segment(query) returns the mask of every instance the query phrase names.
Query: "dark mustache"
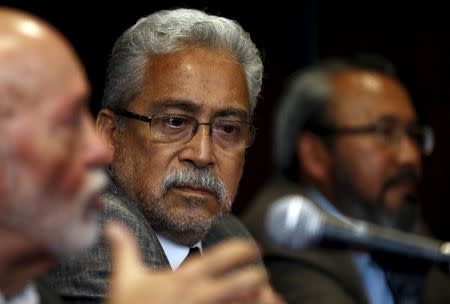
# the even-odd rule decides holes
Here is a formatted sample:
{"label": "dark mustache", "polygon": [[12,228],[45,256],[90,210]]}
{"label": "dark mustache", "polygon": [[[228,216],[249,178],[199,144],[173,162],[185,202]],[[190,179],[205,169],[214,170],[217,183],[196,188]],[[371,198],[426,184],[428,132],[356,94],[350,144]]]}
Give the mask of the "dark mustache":
{"label": "dark mustache", "polygon": [[389,177],[385,180],[384,187],[386,189],[399,183],[404,182],[411,182],[418,183],[420,179],[419,175],[416,170],[413,167],[409,166],[407,167],[403,167],[397,172],[393,175]]}

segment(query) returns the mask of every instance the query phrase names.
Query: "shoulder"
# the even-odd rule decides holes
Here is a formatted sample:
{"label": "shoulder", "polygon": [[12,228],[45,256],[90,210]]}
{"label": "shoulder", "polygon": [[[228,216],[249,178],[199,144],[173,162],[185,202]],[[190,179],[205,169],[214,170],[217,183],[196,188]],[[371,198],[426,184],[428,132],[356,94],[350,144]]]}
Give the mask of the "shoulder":
{"label": "shoulder", "polygon": [[249,203],[248,206],[240,217],[253,236],[259,241],[263,236],[263,231],[265,231],[264,220],[268,209],[272,203],[281,197],[290,194],[297,194],[301,193],[301,188],[300,186],[282,178],[273,178],[263,186]]}
{"label": "shoulder", "polygon": [[116,187],[107,191],[101,196],[102,206],[102,211],[100,215],[101,223],[110,220],[118,220],[127,224],[131,224],[137,222],[141,222],[145,219],[142,214],[138,209],[135,203],[125,196]]}
{"label": "shoulder", "polygon": [[101,196],[102,210],[100,217],[101,222],[105,222],[111,220],[118,220],[127,224],[131,224],[135,222],[140,222],[141,219],[145,219],[135,204],[131,200],[120,193],[114,192],[110,189]]}
{"label": "shoulder", "polygon": [[240,238],[253,239],[248,231],[238,218],[231,214],[226,214],[214,224],[212,226],[206,236],[204,240],[205,246],[209,246],[214,244],[223,240],[234,238]]}
{"label": "shoulder", "polygon": [[[89,303],[100,303],[105,294],[107,281],[111,268],[109,249],[102,236],[93,246],[80,255],[67,259],[50,272],[48,276],[49,283],[63,296],[65,301],[76,303],[80,302]],[[157,268],[163,267],[167,264],[166,259],[158,241],[155,233],[142,214],[133,203],[125,197],[110,191],[108,191],[102,195],[103,209],[98,223],[100,231],[103,231],[103,225],[108,221],[114,220],[125,224],[135,237],[141,250],[144,261],[147,265]]]}
{"label": "shoulder", "polygon": [[425,279],[423,290],[423,303],[434,303],[432,304],[441,303],[450,303],[450,274],[449,265],[444,265],[447,267],[439,267],[435,266],[431,268]]}
{"label": "shoulder", "polygon": [[270,274],[271,282],[276,290],[290,303],[337,303],[341,304],[362,303],[366,303],[365,295],[358,273],[351,260],[350,255],[341,251],[306,250],[300,253],[295,253],[281,252],[270,254],[266,254],[264,258],[264,263]]}
{"label": "shoulder", "polygon": [[250,234],[247,229],[239,219],[235,216],[231,214],[228,214],[223,217],[213,226],[211,230],[214,232],[219,232],[225,235],[236,236],[236,237],[240,236],[245,237],[251,237]]}
{"label": "shoulder", "polygon": [[102,226],[106,221],[117,221],[123,223],[132,233],[135,236],[142,253],[144,261],[150,266],[153,267],[158,268],[167,266],[167,261],[157,238],[156,233],[151,226],[134,201],[122,194],[119,188],[115,186],[102,195],[103,209],[100,221]]}

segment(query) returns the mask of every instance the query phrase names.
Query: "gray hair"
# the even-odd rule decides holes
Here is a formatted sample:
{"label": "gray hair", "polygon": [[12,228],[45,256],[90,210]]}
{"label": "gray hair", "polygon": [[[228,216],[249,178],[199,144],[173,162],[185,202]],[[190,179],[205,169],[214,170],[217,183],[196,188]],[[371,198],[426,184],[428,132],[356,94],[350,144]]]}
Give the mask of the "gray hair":
{"label": "gray hair", "polygon": [[330,122],[326,112],[329,102],[333,100],[334,94],[334,88],[331,81],[331,76],[340,72],[351,69],[356,69],[373,70],[396,80],[395,70],[392,64],[386,59],[380,56],[368,55],[361,55],[350,58],[345,58],[328,60],[299,72],[294,75],[286,87],[279,102],[275,117],[274,144],[274,159],[276,167],[283,176],[294,181],[298,181],[299,173],[299,166],[296,154],[296,143],[297,139],[301,133],[315,126],[323,126]]}
{"label": "gray hair", "polygon": [[193,9],[177,9],[173,10],[162,10],[142,18],[134,25],[123,33],[118,39],[114,45],[108,66],[102,107],[114,109],[124,109],[140,92],[144,83],[145,68],[152,55],[174,53],[185,49],[191,46],[202,46],[220,49],[229,52],[241,66],[246,77],[250,100],[250,106],[252,113],[256,105],[257,98],[261,90],[263,67],[259,52],[249,35],[236,21],[212,15]]}

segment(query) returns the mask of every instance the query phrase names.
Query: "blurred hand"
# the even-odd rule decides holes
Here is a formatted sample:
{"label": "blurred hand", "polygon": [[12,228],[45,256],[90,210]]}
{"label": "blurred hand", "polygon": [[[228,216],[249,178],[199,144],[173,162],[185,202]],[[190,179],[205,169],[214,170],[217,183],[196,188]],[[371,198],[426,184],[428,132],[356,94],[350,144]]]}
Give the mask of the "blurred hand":
{"label": "blurred hand", "polygon": [[239,240],[225,241],[205,252],[203,256],[195,257],[175,272],[171,270],[157,271],[152,270],[143,264],[138,246],[132,235],[120,224],[110,222],[105,227],[106,238],[110,245],[112,252],[112,272],[109,285],[108,299],[107,303],[112,304],[131,303],[135,304],[144,303],[166,304],[179,303],[193,303],[197,304],[208,303],[282,303],[269,286],[265,270],[261,267],[254,264],[259,257],[259,252],[256,246],[249,241]]}
{"label": "blurred hand", "polygon": [[286,302],[273,290],[271,286],[267,283],[260,287],[256,292],[252,293],[248,293],[240,298],[231,302],[233,304],[285,304]]}

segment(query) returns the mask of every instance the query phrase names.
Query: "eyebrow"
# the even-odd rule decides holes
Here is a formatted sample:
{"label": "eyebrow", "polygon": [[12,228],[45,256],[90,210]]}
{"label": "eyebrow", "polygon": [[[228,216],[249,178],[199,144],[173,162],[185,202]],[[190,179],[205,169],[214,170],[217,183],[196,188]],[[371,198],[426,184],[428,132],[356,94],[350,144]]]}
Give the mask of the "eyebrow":
{"label": "eyebrow", "polygon": [[149,112],[152,113],[157,113],[165,111],[169,109],[177,109],[193,113],[196,113],[200,111],[200,106],[197,105],[191,101],[187,100],[177,99],[166,99],[168,100],[164,100],[150,103],[148,107]]}
{"label": "eyebrow", "polygon": [[234,116],[243,121],[249,121],[250,119],[249,114],[245,111],[240,109],[232,108],[227,108],[229,109],[225,109],[217,111],[214,115],[214,117],[223,117]]}
{"label": "eyebrow", "polygon": [[[388,113],[388,114],[381,115],[376,121],[396,122],[401,122],[401,118],[400,120],[399,117],[393,114]],[[415,124],[419,123],[417,118],[415,116],[414,119],[411,121],[407,123],[410,123]]]}
{"label": "eyebrow", "polygon": [[[176,109],[192,113],[193,115],[197,114],[201,112],[201,106],[189,100],[177,99],[168,99],[163,101],[155,102],[151,103],[148,108],[149,113],[158,113],[166,111],[172,109]],[[227,108],[216,111],[213,115],[213,117],[223,117],[234,116],[238,118],[239,120],[248,121],[250,120],[250,115],[244,110],[236,108]]]}

